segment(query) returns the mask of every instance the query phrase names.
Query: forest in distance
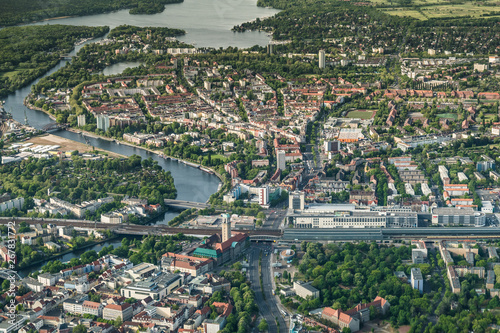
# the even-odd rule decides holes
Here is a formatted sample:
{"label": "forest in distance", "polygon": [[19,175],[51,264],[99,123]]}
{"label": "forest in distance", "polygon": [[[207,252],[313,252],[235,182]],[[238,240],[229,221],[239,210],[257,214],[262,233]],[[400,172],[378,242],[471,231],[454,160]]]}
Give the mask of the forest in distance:
{"label": "forest in distance", "polygon": [[0,27],[32,22],[47,19],[66,16],[80,16],[91,15],[114,11],[122,9],[130,9],[130,14],[153,14],[163,12],[165,4],[178,3],[183,2],[183,0],[61,0],[45,0],[41,1],[25,0],[3,0],[1,4],[0,17]]}
{"label": "forest in distance", "polygon": [[38,77],[42,75],[59,62],[61,56],[74,48],[75,43],[79,40],[87,38],[94,38],[102,36],[109,31],[109,27],[97,27],[54,25],[39,26],[10,27],[0,30],[0,98],[26,85]]}

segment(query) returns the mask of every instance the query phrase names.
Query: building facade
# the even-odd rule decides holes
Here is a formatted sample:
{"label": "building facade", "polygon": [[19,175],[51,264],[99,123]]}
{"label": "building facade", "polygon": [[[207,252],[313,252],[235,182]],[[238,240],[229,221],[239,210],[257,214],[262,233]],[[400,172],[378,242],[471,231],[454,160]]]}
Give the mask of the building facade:
{"label": "building facade", "polygon": [[133,309],[131,305],[127,303],[125,303],[120,305],[114,304],[109,304],[105,307],[103,309],[102,318],[108,320],[115,320],[119,317],[122,321],[127,321],[131,319],[133,315]]}
{"label": "building facade", "polygon": [[305,207],[305,193],[300,191],[294,191],[289,194],[289,209],[293,211],[295,211],[293,210],[303,211]]}
{"label": "building facade", "polygon": [[300,281],[294,281],[293,288],[294,289],[296,294],[301,297],[305,299],[309,297],[310,299],[314,299],[319,297],[319,292],[316,288],[312,287],[310,283],[304,283]]}
{"label": "building facade", "polygon": [[221,226],[222,230],[222,240],[223,242],[227,240],[231,237],[231,224],[230,215],[226,213],[222,214],[222,222]]}
{"label": "building facade", "polygon": [[420,291],[420,293],[423,293],[423,279],[422,274],[420,268],[412,268],[411,271],[411,284],[413,289],[416,289]]}
{"label": "building facade", "polygon": [[475,211],[471,208],[455,208],[446,207],[442,208],[432,208],[432,225],[463,225],[480,227],[485,225],[486,219],[485,214],[480,212]]}

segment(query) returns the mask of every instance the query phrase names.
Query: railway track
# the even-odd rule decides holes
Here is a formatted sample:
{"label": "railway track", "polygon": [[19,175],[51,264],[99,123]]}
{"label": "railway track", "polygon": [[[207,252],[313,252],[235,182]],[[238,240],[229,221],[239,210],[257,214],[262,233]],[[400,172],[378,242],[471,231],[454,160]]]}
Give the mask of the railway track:
{"label": "railway track", "polygon": [[[0,224],[7,224],[11,221],[18,223],[25,222],[30,225],[43,224],[53,224],[59,226],[71,226],[85,228],[89,228],[101,230],[110,230],[120,234],[135,234],[139,235],[150,234],[175,234],[180,233],[198,235],[210,235],[221,232],[219,228],[185,228],[171,227],[164,225],[150,225],[116,224],[111,224],[98,222],[77,220],[49,219],[12,218],[0,218]],[[258,235],[281,236],[281,231],[274,229],[267,229],[263,230],[259,229],[239,229],[234,231],[246,233],[250,235]]]}

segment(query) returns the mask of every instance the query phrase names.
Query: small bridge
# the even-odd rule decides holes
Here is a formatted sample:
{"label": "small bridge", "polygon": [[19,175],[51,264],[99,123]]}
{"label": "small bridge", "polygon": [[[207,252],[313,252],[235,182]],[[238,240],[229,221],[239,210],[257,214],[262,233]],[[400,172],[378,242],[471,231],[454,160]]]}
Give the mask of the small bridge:
{"label": "small bridge", "polygon": [[21,280],[21,278],[16,271],[11,270],[7,269],[0,269],[0,277],[4,279],[11,280],[13,278],[17,280]]}
{"label": "small bridge", "polygon": [[262,235],[258,234],[256,235],[252,235],[249,237],[250,241],[255,242],[276,242],[282,239],[282,237],[281,236],[271,235]]}
{"label": "small bridge", "polygon": [[47,132],[52,132],[65,129],[67,126],[67,125],[55,123],[50,123],[42,128],[42,131]]}
{"label": "small bridge", "polygon": [[196,202],[177,200],[169,199],[165,199],[165,205],[175,208],[188,209],[194,208],[199,209],[204,209],[210,207],[210,205],[209,204]]}

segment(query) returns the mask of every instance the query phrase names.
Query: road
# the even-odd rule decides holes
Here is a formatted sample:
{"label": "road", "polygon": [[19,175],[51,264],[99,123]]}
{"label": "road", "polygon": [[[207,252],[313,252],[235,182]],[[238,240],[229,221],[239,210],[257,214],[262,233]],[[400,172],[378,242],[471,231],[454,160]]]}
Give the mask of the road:
{"label": "road", "polygon": [[[267,332],[287,332],[287,327],[282,315],[279,310],[276,298],[272,294],[271,258],[271,251],[270,246],[260,246],[254,245],[249,252],[249,261],[250,265],[249,270],[249,277],[252,288],[255,293],[255,300],[262,316],[267,322],[269,327]],[[259,269],[259,255],[262,250],[263,255],[262,258],[262,271],[263,287],[266,300],[264,300],[260,284]],[[279,331],[276,322],[277,317],[279,324]]]}
{"label": "road", "polygon": [[308,150],[316,150],[318,155],[320,167],[316,167],[314,161],[314,155],[310,152],[303,152],[304,166],[304,171],[300,185],[299,183],[299,188],[302,189],[308,184],[309,180],[317,176],[319,171],[324,167],[322,166],[323,162],[317,147],[309,145],[307,147]]}
{"label": "road", "polygon": [[267,217],[262,228],[265,229],[272,229],[276,230],[281,229],[281,225],[287,213],[286,209],[282,209],[278,207],[272,209],[270,209],[265,212]]}

